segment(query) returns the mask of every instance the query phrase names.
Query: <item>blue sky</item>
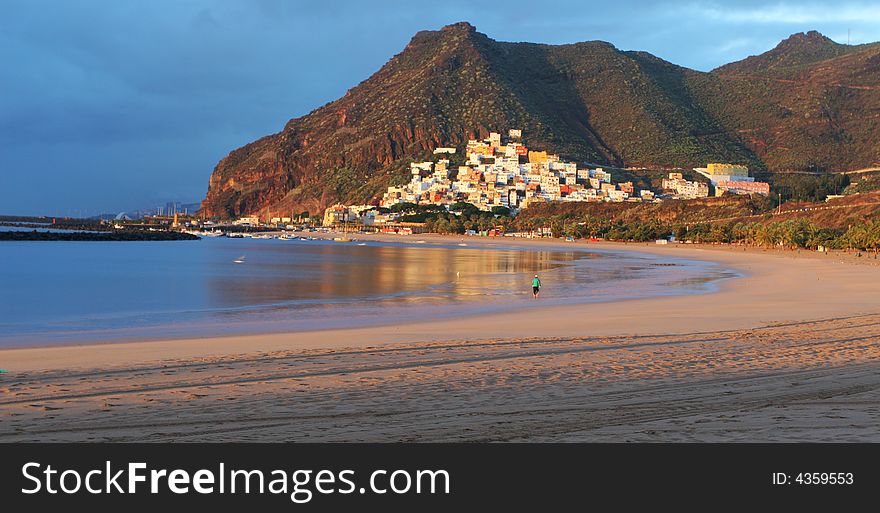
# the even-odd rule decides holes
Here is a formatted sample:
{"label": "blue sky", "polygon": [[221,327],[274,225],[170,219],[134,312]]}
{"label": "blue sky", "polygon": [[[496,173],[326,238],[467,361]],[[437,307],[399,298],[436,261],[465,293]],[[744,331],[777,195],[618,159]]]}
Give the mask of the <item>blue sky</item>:
{"label": "blue sky", "polygon": [[415,32],[467,20],[495,40],[558,43],[603,39],[624,50],[645,50],[677,64],[704,70],[768,50],[792,33],[815,29],[844,44],[849,30],[852,44],[880,41],[880,5],[876,2],[821,2],[605,1],[396,1],[168,0],[90,1],[0,0],[0,183],[0,213],[82,215],[150,207],[170,201],[198,201],[203,197],[213,165],[233,148],[280,129],[287,120],[306,113],[338,97],[371,74],[403,48]]}

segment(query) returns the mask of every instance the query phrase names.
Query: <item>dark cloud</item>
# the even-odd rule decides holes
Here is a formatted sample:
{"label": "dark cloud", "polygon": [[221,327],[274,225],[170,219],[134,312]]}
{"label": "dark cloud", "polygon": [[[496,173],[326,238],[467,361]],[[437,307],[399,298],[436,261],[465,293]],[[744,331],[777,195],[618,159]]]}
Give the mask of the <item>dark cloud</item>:
{"label": "dark cloud", "polygon": [[737,2],[735,9],[718,2],[667,1],[663,2],[506,1],[502,3],[389,1],[373,3],[349,1],[214,0],[166,1],[77,1],[6,0],[0,18],[0,177],[4,200],[0,212],[43,213],[86,213],[142,207],[170,200],[196,201],[204,193],[211,168],[232,148],[279,129],[289,118],[302,115],[337,97],[375,71],[404,46],[415,32],[467,19],[491,37],[499,40],[562,43],[599,39],[609,41],[620,48],[646,50],[675,63],[705,70],[768,49],[791,33],[815,28],[840,41],[849,28],[856,42],[880,39],[879,10],[869,4],[849,3],[831,9],[822,3]]}

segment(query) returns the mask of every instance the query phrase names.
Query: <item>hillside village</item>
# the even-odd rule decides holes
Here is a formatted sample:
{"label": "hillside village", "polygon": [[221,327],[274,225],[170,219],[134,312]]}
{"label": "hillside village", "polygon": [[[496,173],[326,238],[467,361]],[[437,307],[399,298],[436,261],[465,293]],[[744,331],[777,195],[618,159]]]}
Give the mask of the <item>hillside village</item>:
{"label": "hillside village", "polygon": [[[439,147],[434,150],[437,161],[414,162],[410,165],[411,180],[403,185],[388,187],[378,205],[387,210],[384,214],[371,205],[349,206],[338,204],[326,209],[323,224],[327,226],[348,222],[375,224],[392,221],[395,216],[386,212],[396,205],[407,204],[441,206],[448,210],[455,204],[466,203],[486,212],[501,208],[514,212],[538,203],[557,202],[658,202],[663,198],[692,199],[709,197],[709,183],[685,180],[681,173],[671,173],[662,183],[662,192],[658,194],[648,189],[637,190],[631,181],[614,183],[611,172],[602,168],[579,168],[577,162],[565,161],[545,151],[530,149],[524,144],[521,129],[510,129],[505,139],[500,133],[493,132],[484,140],[469,140],[465,148],[464,164],[456,167],[450,164],[450,159],[459,149],[452,147]],[[769,184],[754,181],[745,165],[713,164],[694,170],[708,178],[717,194],[769,194]]]}
{"label": "hillside village", "polygon": [[[564,161],[557,156],[544,151],[529,150],[522,142],[521,130],[511,129],[505,141],[499,133],[491,133],[486,140],[469,140],[465,149],[466,164],[451,170],[448,159],[442,158],[436,162],[428,161],[411,164],[412,181],[400,187],[389,187],[379,205],[386,207],[402,202],[450,205],[459,202],[471,203],[482,210],[490,210],[494,207],[506,207],[512,210],[526,208],[532,203],[550,201],[601,201],[654,200],[654,193],[646,190],[637,195],[631,182],[613,183],[611,173],[602,169],[578,169],[577,163]],[[437,148],[434,153],[441,156],[455,153],[457,148]]]}

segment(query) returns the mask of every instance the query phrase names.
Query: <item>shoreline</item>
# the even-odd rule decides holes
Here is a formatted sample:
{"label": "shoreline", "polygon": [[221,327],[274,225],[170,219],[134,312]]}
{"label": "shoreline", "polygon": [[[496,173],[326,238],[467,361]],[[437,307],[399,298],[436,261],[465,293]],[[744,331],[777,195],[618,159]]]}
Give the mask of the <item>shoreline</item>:
{"label": "shoreline", "polygon": [[[55,334],[57,341],[40,342],[38,335],[25,334],[20,337],[29,341],[0,347],[0,352],[18,349],[44,349],[68,347],[174,341],[208,340],[233,336],[264,336],[295,332],[321,332],[390,327],[413,324],[435,319],[452,321],[502,313],[518,313],[558,307],[562,301],[567,305],[577,305],[603,303],[622,303],[635,300],[713,293],[725,281],[742,277],[744,273],[725,267],[720,267],[705,276],[705,283],[698,287],[672,285],[664,292],[642,293],[636,284],[623,285],[617,295],[608,297],[597,296],[551,297],[538,301],[518,301],[511,303],[489,302],[488,306],[470,309],[454,308],[451,303],[414,306],[409,319],[397,317],[372,321],[361,317],[358,322],[340,323],[338,317],[331,318],[328,326],[300,328],[274,319],[264,322],[246,321],[225,326],[179,325],[173,327],[178,333],[157,334],[163,326],[153,326],[140,329],[146,333],[138,334],[138,329],[112,329]],[[582,242],[576,245],[556,239],[522,239],[473,237],[467,247],[458,247],[466,237],[431,234],[423,238],[414,236],[405,238],[386,234],[371,234],[356,241],[386,244],[401,244],[420,249],[440,248],[456,250],[525,251],[564,253],[577,252],[583,255],[595,254],[611,257],[615,254],[627,254],[631,257],[647,254],[652,258],[651,266],[671,265],[658,259],[659,255],[648,247],[642,250],[615,243],[599,244]],[[718,265],[713,259],[675,256],[676,260],[688,261],[674,265]],[[313,237],[324,242],[330,242],[341,233],[332,232]],[[433,309],[438,315],[429,315]]]}
{"label": "shoreline", "polygon": [[[537,305],[515,310],[410,322],[292,332],[264,332],[229,335],[91,342],[67,345],[10,348],[0,349],[1,366],[15,372],[155,362],[165,359],[219,357],[226,355],[294,349],[311,350],[346,347],[364,347],[391,344],[450,341],[470,341],[504,337],[558,337],[666,334],[741,329],[783,322],[825,319],[880,311],[880,304],[871,300],[880,297],[880,269],[870,265],[853,265],[840,255],[721,246],[595,242],[566,242],[558,240],[471,237],[424,234],[416,236],[358,235],[361,240],[455,244],[464,239],[470,248],[522,247],[590,251],[630,251],[719,263],[741,274],[739,278],[719,280],[713,292],[566,305]],[[336,233],[322,234],[331,239]]]}

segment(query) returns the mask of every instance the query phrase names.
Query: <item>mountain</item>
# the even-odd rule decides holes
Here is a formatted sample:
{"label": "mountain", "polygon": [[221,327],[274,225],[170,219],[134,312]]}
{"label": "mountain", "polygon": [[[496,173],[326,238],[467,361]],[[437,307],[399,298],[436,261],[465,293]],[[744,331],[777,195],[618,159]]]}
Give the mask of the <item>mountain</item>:
{"label": "mountain", "polygon": [[367,202],[376,198],[390,184],[408,181],[408,162],[428,157],[436,146],[462,145],[466,140],[513,128],[523,128],[527,146],[550,150],[572,160],[621,167],[693,167],[711,161],[743,162],[759,173],[795,169],[843,170],[880,163],[877,146],[870,143],[880,115],[880,53],[876,45],[842,46],[816,33],[794,35],[767,53],[704,73],[681,67],[644,52],[621,51],[606,42],[594,41],[565,45],[498,42],[476,31],[469,23],[457,23],[436,31],[421,31],[381,69],[340,98],[286,124],[282,130],[233,151],[215,167],[201,211],[208,216],[230,217],[248,213],[275,215],[307,210],[314,213],[337,201]]}
{"label": "mountain", "polygon": [[722,74],[738,73],[743,74],[765,72],[771,72],[775,70],[783,70],[794,67],[812,64],[856,51],[860,47],[840,44],[816,31],[808,32],[794,34],[782,41],[773,49],[757,56],[751,56],[745,59],[716,68],[715,72]]}
{"label": "mountain", "polygon": [[844,171],[880,165],[880,148],[876,135],[880,126],[880,43],[853,46],[838,44],[814,31],[791,36],[768,52],[717,68],[712,73],[700,76],[694,86],[700,91],[702,103],[727,132],[735,134],[772,171]]}

